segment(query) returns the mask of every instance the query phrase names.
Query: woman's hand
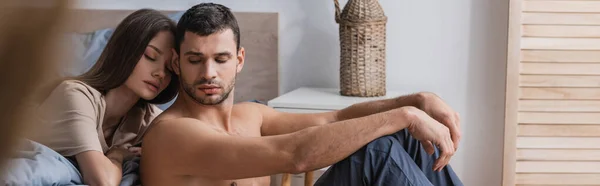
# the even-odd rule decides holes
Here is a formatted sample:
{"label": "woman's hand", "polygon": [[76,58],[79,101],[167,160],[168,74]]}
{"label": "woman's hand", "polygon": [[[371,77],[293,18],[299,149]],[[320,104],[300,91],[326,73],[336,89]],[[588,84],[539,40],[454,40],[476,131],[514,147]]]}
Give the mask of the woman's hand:
{"label": "woman's hand", "polygon": [[142,152],[141,147],[127,147],[129,148],[123,147],[112,147],[106,154],[107,158],[113,159],[121,163],[132,159],[137,156],[138,157],[140,157]]}
{"label": "woman's hand", "polygon": [[129,149],[128,147],[128,151],[134,155],[134,156],[141,157],[142,153],[142,148],[140,147],[130,147]]}

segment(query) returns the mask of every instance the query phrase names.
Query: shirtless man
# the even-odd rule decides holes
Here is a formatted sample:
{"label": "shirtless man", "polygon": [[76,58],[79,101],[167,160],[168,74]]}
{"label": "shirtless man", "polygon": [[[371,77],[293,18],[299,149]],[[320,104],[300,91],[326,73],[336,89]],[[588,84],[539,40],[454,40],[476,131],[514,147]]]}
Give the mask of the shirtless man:
{"label": "shirtless man", "polygon": [[245,52],[240,45],[240,34],[234,15],[225,6],[209,3],[202,3],[189,9],[180,19],[176,36],[175,57],[172,66],[180,82],[179,96],[172,106],[166,110],[156,119],[144,138],[141,166],[142,183],[146,186],[163,185],[209,185],[213,186],[248,185],[269,185],[269,175],[281,173],[301,173],[333,165],[318,181],[316,185],[463,185],[447,163],[457,148],[459,137],[458,115],[432,93],[418,93],[391,99],[356,104],[342,110],[323,113],[305,114],[282,113],[258,103],[248,102],[234,104],[233,95],[236,75],[243,69]]}

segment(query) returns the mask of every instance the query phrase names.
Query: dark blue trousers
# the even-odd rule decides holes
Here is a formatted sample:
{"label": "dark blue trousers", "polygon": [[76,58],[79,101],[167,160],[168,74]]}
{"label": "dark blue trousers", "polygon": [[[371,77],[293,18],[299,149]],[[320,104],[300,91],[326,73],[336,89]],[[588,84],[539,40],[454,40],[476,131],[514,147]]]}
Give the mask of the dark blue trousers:
{"label": "dark blue trousers", "polygon": [[433,165],[439,156],[439,151],[436,147],[435,153],[432,155],[427,154],[419,141],[413,138],[407,130],[402,130],[392,135],[384,136],[373,141],[350,156],[333,165],[316,181],[315,186],[433,186],[445,186],[464,185],[452,169],[450,165],[445,166],[441,171],[433,171]]}

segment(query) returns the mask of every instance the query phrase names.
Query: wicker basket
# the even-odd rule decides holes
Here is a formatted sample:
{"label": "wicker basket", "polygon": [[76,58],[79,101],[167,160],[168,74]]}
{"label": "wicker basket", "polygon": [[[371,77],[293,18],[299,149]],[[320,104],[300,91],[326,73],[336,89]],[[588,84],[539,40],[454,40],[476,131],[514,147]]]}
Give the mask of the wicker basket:
{"label": "wicker basket", "polygon": [[382,8],[377,0],[349,0],[341,13],[338,0],[334,0],[335,8],[335,20],[339,24],[340,44],[340,94],[345,96],[366,97],[384,96],[386,93],[386,28],[387,18],[384,13]]}

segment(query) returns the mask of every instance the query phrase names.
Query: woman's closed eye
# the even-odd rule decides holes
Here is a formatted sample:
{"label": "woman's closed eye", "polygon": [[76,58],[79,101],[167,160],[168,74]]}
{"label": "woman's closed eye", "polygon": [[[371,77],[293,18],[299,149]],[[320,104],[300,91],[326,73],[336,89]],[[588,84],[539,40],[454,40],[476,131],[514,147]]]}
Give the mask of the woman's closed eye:
{"label": "woman's closed eye", "polygon": [[144,57],[149,60],[154,62],[157,61],[161,54],[160,50],[159,50],[155,47],[151,45],[149,45],[146,49],[144,53]]}
{"label": "woman's closed eye", "polygon": [[151,57],[150,55],[146,54],[144,54],[144,57],[149,60],[154,62],[155,60],[156,62],[156,57]]}

